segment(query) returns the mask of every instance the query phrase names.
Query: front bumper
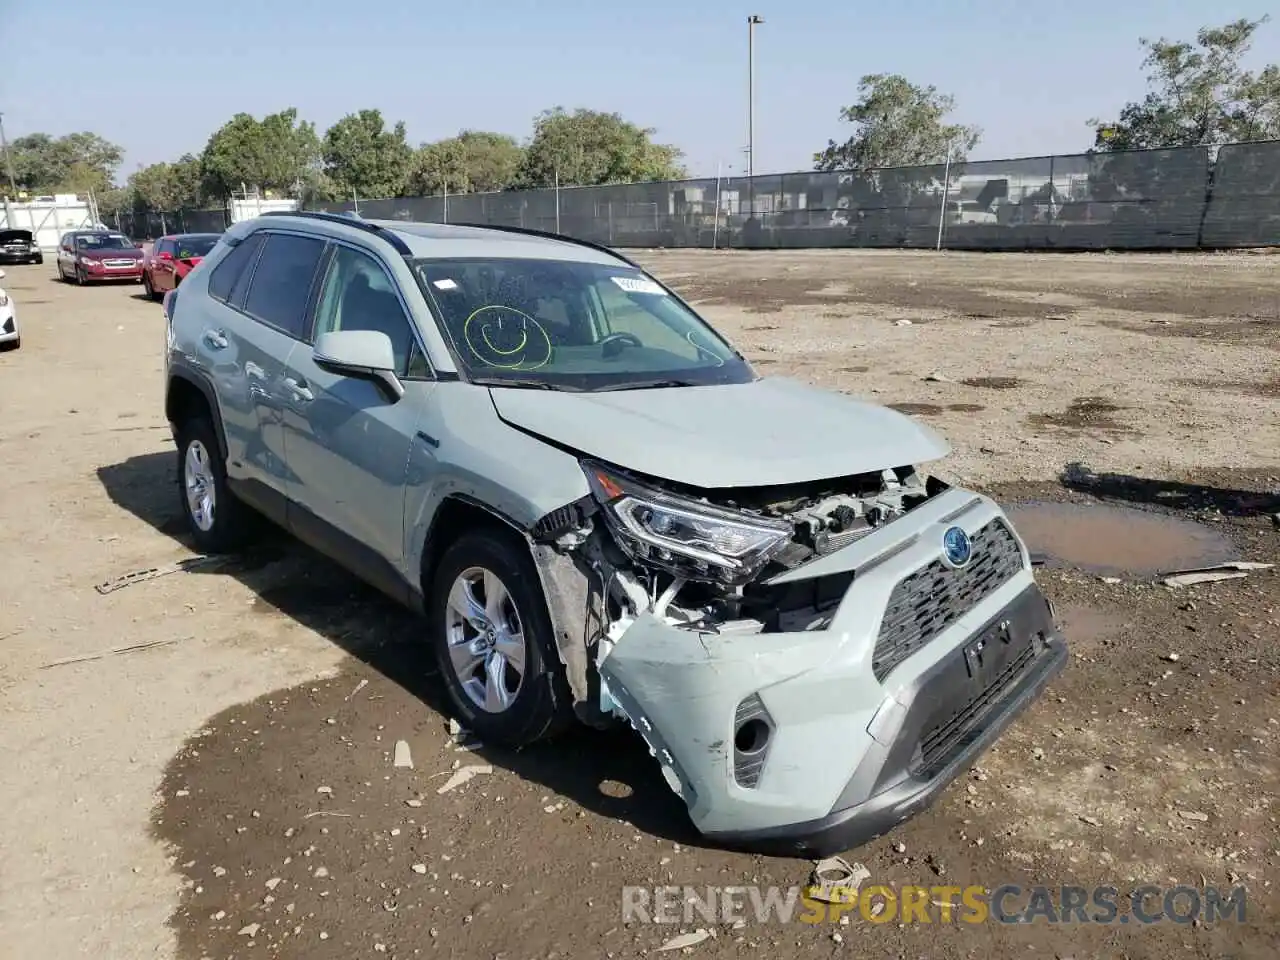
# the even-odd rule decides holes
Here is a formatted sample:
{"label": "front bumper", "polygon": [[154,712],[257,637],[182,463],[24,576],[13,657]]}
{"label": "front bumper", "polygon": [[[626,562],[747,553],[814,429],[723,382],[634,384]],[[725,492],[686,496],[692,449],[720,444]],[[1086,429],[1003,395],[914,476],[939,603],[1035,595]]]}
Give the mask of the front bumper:
{"label": "front bumper", "polygon": [[143,270],[140,266],[127,268],[101,268],[83,267],[84,276],[91,282],[104,281],[141,281],[143,274]]}
{"label": "front bumper", "polygon": [[42,250],[34,249],[28,250],[0,250],[0,264],[18,264],[41,263],[43,259]]}
{"label": "front bumper", "polygon": [[[792,633],[699,633],[673,627],[645,614],[621,636],[600,667],[609,691],[648,742],[672,787],[683,796],[699,831],[720,844],[788,855],[827,855],[876,837],[923,808],[980,754],[1064,666],[1067,653],[1046,599],[1033,580],[1027,551],[993,501],[953,489],[821,562],[823,573],[853,572],[853,580],[826,628]],[[952,525],[964,528],[989,554],[984,561],[977,552],[968,571],[940,571],[941,533]],[[768,729],[764,748],[735,743],[735,733],[753,716]],[[885,658],[886,638],[899,643],[898,655]],[[904,624],[917,631],[903,651]],[[903,605],[904,584],[918,591]]]}

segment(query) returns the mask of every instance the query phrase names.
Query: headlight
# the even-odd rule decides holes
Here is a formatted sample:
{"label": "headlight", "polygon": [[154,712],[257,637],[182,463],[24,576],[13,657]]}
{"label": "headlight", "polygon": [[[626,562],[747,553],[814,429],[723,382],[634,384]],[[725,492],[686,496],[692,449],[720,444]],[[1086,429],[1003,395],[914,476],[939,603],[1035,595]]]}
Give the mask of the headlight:
{"label": "headlight", "polygon": [[621,476],[595,463],[582,463],[591,489],[618,544],[633,559],[665,570],[686,579],[738,583],[750,580],[790,539],[793,533],[791,525],[716,507],[677,496]]}
{"label": "headlight", "polygon": [[78,258],[81,264],[87,266],[93,265],[96,261],[88,257],[82,256]]}

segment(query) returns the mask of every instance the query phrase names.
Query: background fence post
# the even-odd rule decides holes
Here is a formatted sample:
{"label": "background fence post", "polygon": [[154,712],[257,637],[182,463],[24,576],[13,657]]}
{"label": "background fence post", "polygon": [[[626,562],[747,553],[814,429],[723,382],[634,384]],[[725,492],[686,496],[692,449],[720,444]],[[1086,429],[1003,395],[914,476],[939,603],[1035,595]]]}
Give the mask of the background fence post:
{"label": "background fence post", "polygon": [[939,223],[935,250],[940,252],[942,244],[944,227],[946,220],[946,214],[949,195],[949,183],[951,159],[951,145],[948,144],[943,176],[943,186],[941,203],[939,213]]}

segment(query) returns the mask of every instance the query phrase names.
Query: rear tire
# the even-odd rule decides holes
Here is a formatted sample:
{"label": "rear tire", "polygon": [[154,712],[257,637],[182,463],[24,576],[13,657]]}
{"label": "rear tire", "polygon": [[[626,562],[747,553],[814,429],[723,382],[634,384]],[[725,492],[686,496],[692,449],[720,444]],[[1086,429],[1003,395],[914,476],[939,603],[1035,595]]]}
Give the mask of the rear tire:
{"label": "rear tire", "polygon": [[214,427],[206,417],[200,416],[181,423],[177,430],[177,483],[179,499],[188,528],[198,550],[207,554],[231,553],[248,543],[255,531],[254,517],[250,508],[235,497],[228,487],[225,466]]}
{"label": "rear tire", "polygon": [[[438,665],[457,719],[483,741],[522,747],[562,732],[573,720],[571,697],[556,645],[541,583],[528,549],[513,536],[495,528],[466,533],[446,549],[437,567],[431,591],[428,626]],[[484,608],[469,606],[477,615],[468,619],[458,615],[463,605],[450,600],[467,599],[474,605],[484,593]],[[494,696],[496,686],[500,684],[504,695]]]}

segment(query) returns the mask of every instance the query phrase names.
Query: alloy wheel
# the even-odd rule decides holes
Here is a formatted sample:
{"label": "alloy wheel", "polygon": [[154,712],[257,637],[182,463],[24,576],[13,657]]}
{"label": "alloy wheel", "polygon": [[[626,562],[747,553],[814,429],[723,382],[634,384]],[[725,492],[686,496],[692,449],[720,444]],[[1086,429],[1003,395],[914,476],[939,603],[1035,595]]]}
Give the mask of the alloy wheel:
{"label": "alloy wheel", "polygon": [[188,446],[184,460],[184,486],[188,511],[196,527],[206,533],[212,530],[215,521],[216,501],[216,486],[209,454],[202,442],[193,439]]}
{"label": "alloy wheel", "polygon": [[445,624],[450,665],[464,693],[475,706],[488,713],[501,714],[511,707],[523,683],[526,666],[526,640],[519,612],[508,588],[496,574],[482,567],[471,567],[461,572],[455,580],[448,595],[445,612]]}

